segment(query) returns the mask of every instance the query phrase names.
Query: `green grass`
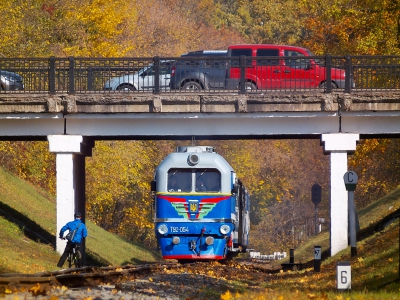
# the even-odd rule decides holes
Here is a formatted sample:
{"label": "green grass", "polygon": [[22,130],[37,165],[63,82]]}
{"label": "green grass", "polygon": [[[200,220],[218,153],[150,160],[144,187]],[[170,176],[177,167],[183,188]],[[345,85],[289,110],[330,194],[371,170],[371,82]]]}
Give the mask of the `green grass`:
{"label": "green grass", "polygon": [[[266,290],[262,293],[247,293],[235,295],[224,295],[223,299],[280,299],[361,299],[365,300],[374,299],[400,299],[399,258],[399,240],[400,186],[389,194],[370,205],[358,211],[360,230],[357,234],[357,256],[351,257],[350,246],[332,257],[329,257],[329,232],[324,232],[309,240],[295,250],[295,262],[305,263],[305,268],[299,271],[282,272],[271,276],[271,280],[265,282],[262,287]],[[351,265],[351,273],[352,286],[350,291],[338,292],[336,278],[338,261],[349,261]],[[314,245],[321,245],[326,258],[321,262],[321,272],[314,272],[313,263],[313,253]],[[288,259],[272,263],[276,266],[288,261]]]}
{"label": "green grass", "polygon": [[161,260],[161,256],[160,254],[145,248],[143,246],[129,242],[116,235],[111,234],[98,226],[95,225],[91,222],[87,222],[89,236],[86,240],[87,249],[92,253],[101,257],[105,264],[114,265],[136,264],[144,262],[149,262]]}
{"label": "green grass", "polygon": [[[56,265],[60,255],[54,250],[56,239],[56,207],[55,198],[47,194],[41,190],[0,168],[0,225],[0,273],[33,273],[46,271],[57,270]],[[158,253],[145,248],[140,245],[134,244],[104,230],[90,221],[86,221],[89,235],[86,241],[87,264],[96,265],[119,265],[158,261],[162,258]]]}
{"label": "green grass", "polygon": [[13,214],[17,215],[21,213],[28,219],[39,224],[42,229],[55,236],[56,227],[55,210],[56,212],[55,198],[45,194],[42,190],[38,189],[6,171],[0,167],[0,183],[1,187],[0,192],[0,203],[3,209],[9,206],[7,212]]}
{"label": "green grass", "polygon": [[[357,234],[357,240],[361,240],[371,235],[375,232],[380,230],[384,226],[386,222],[392,219],[392,215],[399,211],[400,207],[400,187],[399,187],[390,193],[365,208],[358,210],[358,217],[360,225],[360,230]],[[329,229],[325,230],[318,235],[308,240],[295,249],[295,262],[304,263],[314,260],[314,246],[321,246],[322,251],[325,258],[330,255],[330,236]],[[289,262],[289,256],[286,259],[279,262],[279,264]],[[357,196],[357,190],[355,193],[355,199]]]}
{"label": "green grass", "polygon": [[[298,271],[292,271],[284,272],[271,276],[271,280],[265,282],[262,286],[266,290],[262,293],[245,293],[224,299],[278,299],[282,300],[287,299],[369,299],[400,299],[399,262],[399,221],[398,219],[380,231],[375,233],[361,241],[357,245],[357,257],[351,257],[349,247],[336,255],[327,259],[322,262],[320,272],[314,272],[313,267]],[[349,261],[351,264],[351,291],[337,291],[336,278],[337,272],[336,265],[338,261]]]}

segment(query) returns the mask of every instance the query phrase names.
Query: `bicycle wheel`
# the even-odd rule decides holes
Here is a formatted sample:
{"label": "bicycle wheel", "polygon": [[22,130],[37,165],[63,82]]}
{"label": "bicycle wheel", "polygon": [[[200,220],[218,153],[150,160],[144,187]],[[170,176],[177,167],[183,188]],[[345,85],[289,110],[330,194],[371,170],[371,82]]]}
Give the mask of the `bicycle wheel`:
{"label": "bicycle wheel", "polygon": [[73,252],[70,252],[68,255],[67,259],[68,263],[68,267],[71,268],[73,264],[73,254],[74,256]]}
{"label": "bicycle wheel", "polygon": [[80,268],[81,266],[81,256],[82,258],[80,250],[76,249],[75,252],[74,257],[74,261],[73,261],[75,268]]}

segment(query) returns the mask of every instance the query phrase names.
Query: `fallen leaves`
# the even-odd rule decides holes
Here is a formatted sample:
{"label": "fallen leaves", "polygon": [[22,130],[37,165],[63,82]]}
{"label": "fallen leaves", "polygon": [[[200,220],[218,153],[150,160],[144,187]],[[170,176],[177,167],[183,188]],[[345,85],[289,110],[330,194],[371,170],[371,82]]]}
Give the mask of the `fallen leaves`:
{"label": "fallen leaves", "polygon": [[41,287],[41,286],[38,282],[37,284],[29,289],[29,292],[34,296],[36,296],[43,295],[43,296],[47,294],[47,292],[46,288]]}
{"label": "fallen leaves", "polygon": [[233,297],[229,290],[227,292],[222,295],[221,296],[221,300],[229,300],[233,299]]}

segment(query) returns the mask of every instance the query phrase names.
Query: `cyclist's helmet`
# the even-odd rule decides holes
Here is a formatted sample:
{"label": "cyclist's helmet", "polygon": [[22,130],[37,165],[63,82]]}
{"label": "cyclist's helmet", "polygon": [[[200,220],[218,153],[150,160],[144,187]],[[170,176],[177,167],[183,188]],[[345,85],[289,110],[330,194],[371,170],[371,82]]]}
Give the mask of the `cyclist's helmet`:
{"label": "cyclist's helmet", "polygon": [[81,213],[77,212],[74,214],[74,218],[81,218]]}

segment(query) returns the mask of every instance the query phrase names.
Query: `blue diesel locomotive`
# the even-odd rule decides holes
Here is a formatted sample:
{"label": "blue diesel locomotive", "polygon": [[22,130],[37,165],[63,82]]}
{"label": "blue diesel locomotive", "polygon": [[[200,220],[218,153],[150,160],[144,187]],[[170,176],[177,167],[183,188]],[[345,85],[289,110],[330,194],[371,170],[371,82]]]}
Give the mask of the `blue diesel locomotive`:
{"label": "blue diesel locomotive", "polygon": [[232,168],[222,156],[216,153],[213,147],[203,146],[190,146],[186,147],[178,147],[176,152],[169,154],[156,169],[152,188],[155,204],[155,234],[164,259],[175,259],[179,261],[204,260],[218,260],[229,259],[241,252],[245,252],[248,245],[250,222],[249,216],[250,212],[249,195]]}

